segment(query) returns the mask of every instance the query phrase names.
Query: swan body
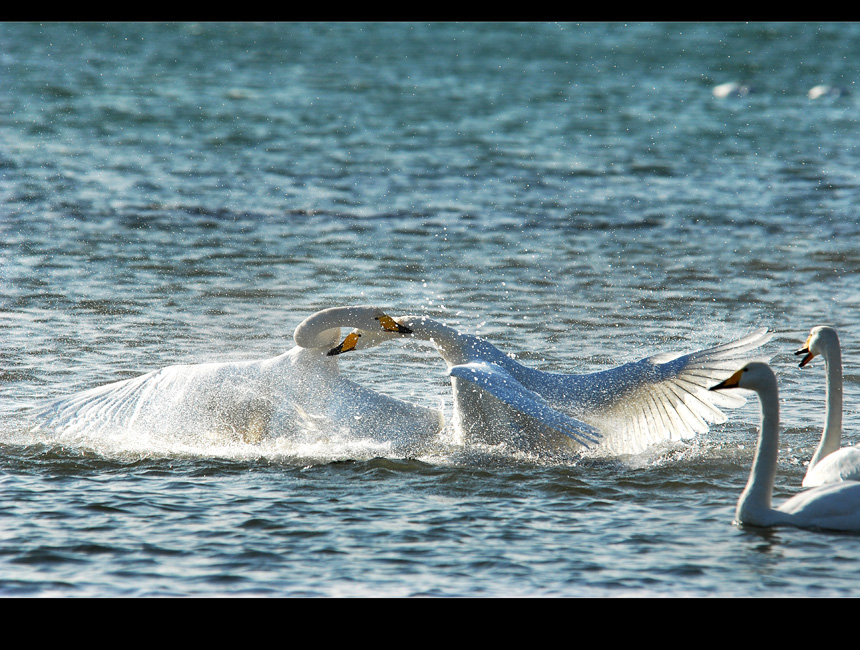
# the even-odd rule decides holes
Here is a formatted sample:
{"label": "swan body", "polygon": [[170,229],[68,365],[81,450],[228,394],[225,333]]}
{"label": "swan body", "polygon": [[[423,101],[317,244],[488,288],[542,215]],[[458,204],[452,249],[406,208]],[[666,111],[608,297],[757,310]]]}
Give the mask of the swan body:
{"label": "swan body", "polygon": [[729,97],[745,97],[756,92],[755,87],[745,83],[731,82],[726,82],[715,86],[712,90],[713,96],[722,99]]}
{"label": "swan body", "polygon": [[418,406],[373,391],[340,376],[337,357],[326,353],[339,341],[342,327],[359,327],[369,330],[377,329],[401,336],[409,332],[373,306],[335,307],[317,312],[299,324],[294,333],[295,347],[276,357],[260,360],[171,366],[136,377],[88,390],[51,403],[39,413],[43,425],[65,433],[137,431],[207,436],[220,435],[249,442],[289,432],[312,429],[340,432],[379,440],[406,441],[427,440],[445,427],[442,412]]}
{"label": "swan body", "polygon": [[761,424],[757,448],[748,481],[737,505],[735,519],[737,524],[767,527],[779,526],[846,531],[860,531],[860,481],[847,481],[808,489],[787,500],[777,508],[772,508],[772,495],[778,456],[779,418],[779,406],[777,382],[774,373],[766,363],[751,362],[724,381],[712,387],[714,391],[735,388],[746,388],[757,393],[761,408]]}
{"label": "swan body", "polygon": [[803,347],[794,354],[804,356],[800,363],[802,369],[816,356],[821,354],[825,363],[826,385],[826,400],[825,423],[820,443],[809,464],[807,472],[802,483],[805,488],[848,480],[860,480],[860,446],[841,447],[843,391],[841,349],[837,333],[832,327],[819,326],[812,329]]}
{"label": "swan body", "polygon": [[850,94],[850,91],[846,88],[825,84],[821,84],[813,86],[808,92],[809,99],[830,98],[837,98],[844,97]]}
{"label": "swan body", "polygon": [[[529,450],[554,449],[577,449],[599,445],[603,451],[634,453],[657,441],[687,438],[708,430],[708,422],[726,421],[718,406],[739,406],[743,399],[717,399],[707,389],[749,358],[748,352],[768,341],[771,335],[765,328],[730,343],[685,355],[657,355],[608,370],[589,374],[562,374],[545,372],[522,365],[484,339],[458,331],[427,316],[408,316],[394,319],[412,331],[409,337],[432,342],[446,363],[453,390],[454,424],[467,442],[506,443]],[[373,346],[393,336],[387,332],[353,333],[334,352]]]}

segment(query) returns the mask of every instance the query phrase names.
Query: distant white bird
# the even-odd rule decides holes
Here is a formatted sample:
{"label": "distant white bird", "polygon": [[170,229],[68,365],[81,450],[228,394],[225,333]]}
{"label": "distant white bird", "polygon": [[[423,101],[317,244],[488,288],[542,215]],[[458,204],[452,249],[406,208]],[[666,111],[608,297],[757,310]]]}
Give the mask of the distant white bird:
{"label": "distant white bird", "polygon": [[846,88],[825,84],[820,84],[812,87],[808,92],[809,99],[830,98],[834,98],[843,97],[851,93]]}
{"label": "distant white bird", "polygon": [[809,464],[806,475],[802,483],[804,488],[847,480],[860,480],[860,446],[841,447],[843,396],[842,363],[840,343],[837,333],[832,327],[819,326],[812,329],[803,347],[794,354],[805,355],[799,364],[802,369],[816,356],[820,355],[824,358],[826,377],[826,400],[825,423],[820,443]]}
{"label": "distant white bird", "polygon": [[714,96],[721,99],[729,97],[745,97],[751,94],[755,93],[755,88],[749,84],[734,82],[724,82],[713,87],[712,92]]}
{"label": "distant white bird", "polygon": [[826,485],[806,490],[792,497],[775,509],[771,504],[778,456],[779,420],[779,403],[776,377],[768,365],[760,362],[751,362],[721,383],[712,387],[714,391],[735,388],[745,388],[757,392],[761,407],[761,424],[757,449],[747,484],[737,504],[735,519],[737,524],[767,527],[779,526],[848,531],[860,531],[860,482],[850,481]]}
{"label": "distant white bird", "polygon": [[[454,424],[468,442],[504,443],[525,449],[579,449],[572,441],[588,447],[600,443],[600,450],[616,453],[635,453],[658,441],[683,439],[708,430],[708,422],[723,422],[726,418],[717,406],[737,407],[745,400],[709,392],[708,388],[750,357],[749,352],[767,342],[773,335],[764,328],[727,344],[684,355],[660,354],[604,371],[587,374],[560,374],[544,372],[521,365],[486,340],[456,330],[426,316],[409,316],[394,319],[411,331],[411,337],[432,342],[447,364],[453,390]],[[370,333],[352,332],[333,353],[370,347],[393,337],[390,333],[377,331]]]}
{"label": "distant white bird", "polygon": [[327,309],[311,315],[294,330],[295,347],[277,357],[261,360],[172,366],[133,378],[94,388],[48,404],[37,415],[42,418],[41,426],[65,433],[142,431],[182,435],[222,436],[254,443],[266,437],[310,428],[408,444],[429,439],[445,427],[443,413],[380,394],[340,376],[337,357],[326,354],[341,339],[341,327],[386,331],[403,335],[410,332],[374,306],[352,306]]}

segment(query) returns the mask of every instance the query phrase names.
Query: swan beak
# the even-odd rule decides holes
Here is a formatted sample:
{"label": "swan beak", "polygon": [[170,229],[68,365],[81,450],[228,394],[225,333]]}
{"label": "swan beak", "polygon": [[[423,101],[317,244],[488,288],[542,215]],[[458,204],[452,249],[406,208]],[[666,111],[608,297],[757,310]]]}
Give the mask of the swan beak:
{"label": "swan beak", "polygon": [[731,388],[735,388],[739,387],[740,378],[743,373],[743,369],[741,369],[732,374],[731,376],[722,382],[710,388],[709,390],[718,390]]}
{"label": "swan beak", "polygon": [[807,355],[799,362],[799,367],[802,368],[805,366],[814,358],[815,354],[810,351],[809,347],[811,335],[802,348],[795,352],[795,355],[800,355],[802,354]]}
{"label": "swan beak", "polygon": [[[346,336],[342,343],[327,352],[327,356],[335,356],[355,349],[361,334],[355,330]],[[378,318],[383,331],[392,333],[403,334],[411,334],[412,330],[406,326],[399,324],[392,318],[384,314]]]}
{"label": "swan beak", "polygon": [[392,318],[386,315],[379,318],[380,323],[385,331],[390,332],[404,334],[412,334],[412,329],[398,323]]}
{"label": "swan beak", "polygon": [[352,332],[346,336],[346,337],[342,343],[328,351],[327,356],[334,356],[354,349],[358,341],[360,334]]}
{"label": "swan beak", "polygon": [[801,368],[805,367],[814,357],[815,355],[808,350],[806,347],[795,352],[795,355],[805,354],[804,358],[800,361],[799,366]]}

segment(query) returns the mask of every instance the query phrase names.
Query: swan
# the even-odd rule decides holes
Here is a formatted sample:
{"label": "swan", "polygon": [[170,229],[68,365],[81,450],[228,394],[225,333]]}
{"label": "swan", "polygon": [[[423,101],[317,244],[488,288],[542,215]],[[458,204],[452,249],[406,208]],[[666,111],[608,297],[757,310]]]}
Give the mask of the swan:
{"label": "swan", "polygon": [[850,94],[850,91],[846,88],[825,84],[821,84],[811,87],[807,94],[809,99],[830,98],[837,98],[844,97]]}
{"label": "swan", "polygon": [[750,84],[734,82],[727,82],[713,86],[712,93],[715,97],[722,99],[729,97],[745,97],[756,92],[756,88]]}
{"label": "swan", "polygon": [[837,333],[832,327],[818,326],[812,329],[803,347],[797,351],[795,355],[805,355],[799,365],[803,369],[816,355],[821,355],[825,361],[826,383],[826,400],[825,423],[820,443],[809,464],[807,472],[802,483],[802,487],[810,487],[847,480],[860,480],[860,447],[854,446],[840,448],[842,431],[842,398],[843,394],[841,350]]}
{"label": "swan", "polygon": [[443,412],[412,404],[370,390],[341,376],[337,357],[326,353],[341,339],[341,327],[359,327],[367,331],[377,329],[401,336],[409,331],[372,305],[327,308],[308,317],[296,327],[294,334],[295,347],[276,357],[259,360],[171,366],[136,377],[97,387],[48,404],[35,415],[42,420],[37,428],[49,427],[60,433],[139,431],[167,434],[221,435],[251,443],[286,432],[312,429],[334,431],[396,443],[426,441],[444,428]]}
{"label": "swan", "polygon": [[[763,328],[733,342],[684,355],[660,354],[604,371],[587,374],[561,374],[545,372],[524,366],[482,338],[459,331],[424,315],[395,318],[396,322],[412,331],[407,337],[432,342],[447,365],[453,392],[454,426],[466,440],[494,444],[506,443],[525,450],[577,450],[598,445],[604,451],[635,453],[658,441],[683,439],[708,430],[708,422],[723,422],[726,418],[717,406],[734,407],[743,404],[744,400],[708,392],[708,387],[726,376],[742,362],[749,360],[748,352],[770,340],[772,333]],[[375,345],[396,335],[380,330],[369,332],[353,331],[331,354],[338,354]]]}
{"label": "swan", "polygon": [[795,495],[774,509],[771,502],[777,462],[779,430],[779,403],[776,377],[768,364],[760,362],[751,362],[720,383],[712,387],[713,391],[744,387],[757,393],[761,408],[761,423],[757,448],[748,481],[737,505],[735,519],[737,524],[767,527],[779,526],[848,531],[860,531],[860,481],[847,481],[811,488]]}

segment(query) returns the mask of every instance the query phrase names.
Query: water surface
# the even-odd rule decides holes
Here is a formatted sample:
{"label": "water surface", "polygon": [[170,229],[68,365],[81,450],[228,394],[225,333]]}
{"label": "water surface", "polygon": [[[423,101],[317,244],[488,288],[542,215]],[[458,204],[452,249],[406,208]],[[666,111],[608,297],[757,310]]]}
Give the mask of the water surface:
{"label": "water surface", "polygon": [[[418,457],[402,458],[383,445],[340,440],[317,444],[208,445],[92,438],[66,442],[32,432],[26,409],[39,402],[169,365],[271,357],[291,347],[294,326],[319,308],[373,302],[393,314],[423,313],[484,336],[533,367],[570,372],[605,368],[661,351],[699,349],[768,325],[777,333],[768,348],[780,382],[784,423],[775,500],[796,493],[824,421],[823,363],[799,371],[793,354],[813,325],[830,324],[841,332],[845,370],[845,439],[855,444],[860,426],[860,313],[860,219],[857,24],[0,24],[0,486],[0,594],[7,596],[859,596],[860,537],[795,530],[757,531],[731,525],[752,458],[758,414],[754,399],[697,440],[616,459],[532,458],[504,450],[463,447],[449,430]],[[377,390],[450,413],[450,392],[441,359],[429,348],[392,345],[342,360],[343,373]],[[755,93],[719,99],[711,91],[724,82],[748,83]],[[808,90],[824,82],[849,93],[810,100]]]}

